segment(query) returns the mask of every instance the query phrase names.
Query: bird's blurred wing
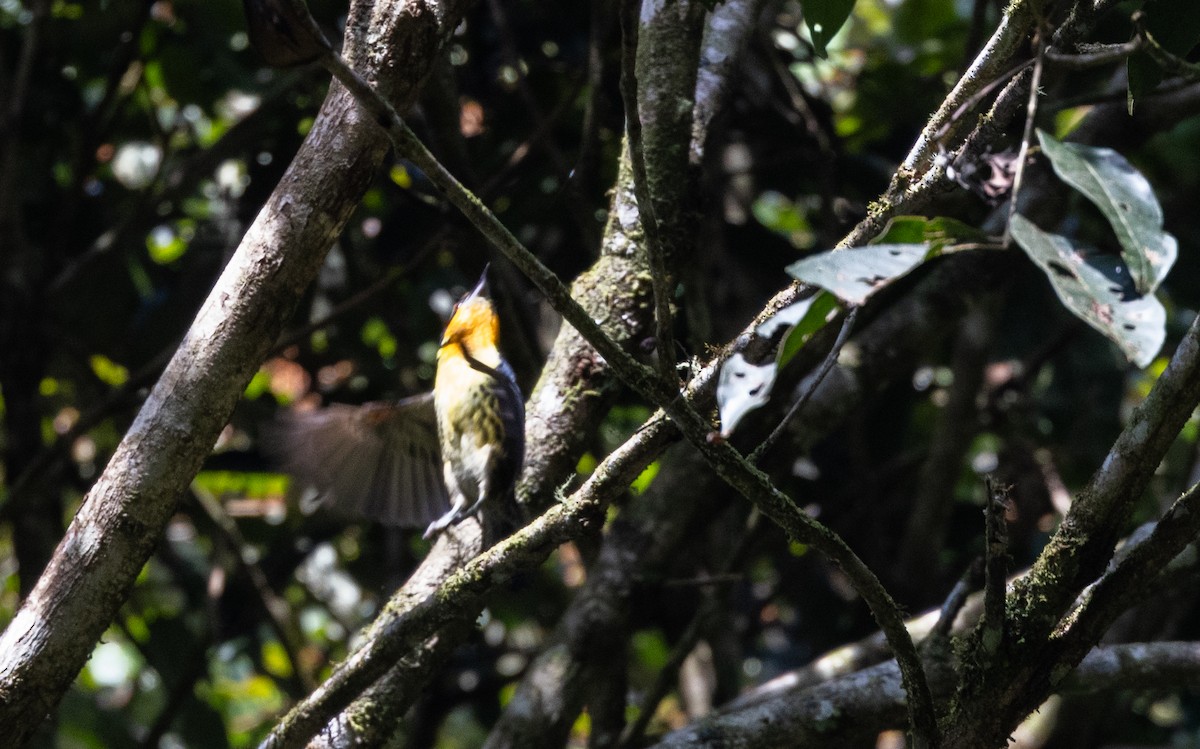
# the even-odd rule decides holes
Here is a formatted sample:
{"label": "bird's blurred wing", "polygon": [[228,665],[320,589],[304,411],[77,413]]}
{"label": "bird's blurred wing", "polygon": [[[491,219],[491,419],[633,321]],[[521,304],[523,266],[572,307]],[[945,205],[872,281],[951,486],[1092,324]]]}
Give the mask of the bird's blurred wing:
{"label": "bird's blurred wing", "polygon": [[263,429],[263,449],[278,460],[282,469],[322,492],[321,501],[336,511],[403,527],[423,527],[443,514],[451,506],[442,477],[442,467],[432,395],[426,394],[391,403],[378,402],[357,406],[336,404],[310,412],[288,412]]}

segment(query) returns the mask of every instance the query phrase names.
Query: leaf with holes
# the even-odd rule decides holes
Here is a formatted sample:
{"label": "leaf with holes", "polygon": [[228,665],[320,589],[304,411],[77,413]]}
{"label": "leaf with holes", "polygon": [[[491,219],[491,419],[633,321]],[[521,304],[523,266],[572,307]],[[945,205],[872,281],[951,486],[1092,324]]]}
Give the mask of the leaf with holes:
{"label": "leaf with holes", "polygon": [[1122,249],[1121,254],[1132,275],[1137,291],[1143,294],[1153,292],[1163,280],[1176,260],[1179,248],[1175,237],[1163,230],[1163,215],[1161,207],[1148,181],[1122,156],[1111,149],[1061,142],[1039,129],[1038,133],[1043,150],[1060,178],[1090,199],[1111,223]]}
{"label": "leaf with holes", "polygon": [[909,272],[923,261],[929,253],[929,245],[923,244],[880,244],[860,248],[827,252],[806,258],[788,266],[786,270],[794,278],[826,289],[845,302],[854,305],[861,305],[872,295],[891,282]]}
{"label": "leaf with holes", "polygon": [[822,58],[827,57],[827,45],[841,28],[849,17],[855,4],[855,0],[803,0],[802,5],[804,19],[810,31],[815,53]]}
{"label": "leaf with holes", "polygon": [[751,364],[739,353],[732,356],[722,365],[716,392],[722,436],[728,437],[747,413],[760,407],[767,401],[772,388],[777,370],[774,361],[760,366]]}
{"label": "leaf with holes", "polygon": [[1045,273],[1063,304],[1081,319],[1115,342],[1130,361],[1141,367],[1147,366],[1160,349],[1165,338],[1165,309],[1152,294],[1138,295],[1118,259],[1110,255],[1084,255],[1067,238],[1045,232],[1019,214],[1012,217],[1010,228],[1012,237]]}

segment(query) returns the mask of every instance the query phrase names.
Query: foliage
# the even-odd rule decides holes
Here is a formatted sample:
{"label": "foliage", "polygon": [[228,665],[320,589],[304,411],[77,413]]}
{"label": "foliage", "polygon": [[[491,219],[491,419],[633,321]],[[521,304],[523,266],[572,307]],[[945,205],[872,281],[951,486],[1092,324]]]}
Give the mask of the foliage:
{"label": "foliage", "polygon": [[1165,311],[1153,296],[1138,296],[1129,292],[1120,279],[1125,268],[1112,257],[1098,254],[1084,255],[1063,237],[1046,233],[1017,213],[1012,220],[1011,229],[1013,237],[1033,260],[1043,269],[1062,301],[1072,312],[1116,342],[1131,361],[1141,366],[1149,365],[1161,346],[1165,333]]}
{"label": "foliage", "polygon": [[1178,253],[1178,245],[1174,237],[1162,230],[1162,210],[1147,180],[1119,154],[1109,149],[1062,143],[1040,130],[1038,134],[1043,149],[1059,177],[1091,200],[1110,222],[1121,248],[1121,255],[1138,294],[1150,294],[1156,289],[1174,264]]}
{"label": "foliage", "polygon": [[812,37],[814,52],[820,57],[827,57],[827,44],[841,28],[849,17],[855,5],[855,0],[805,0],[804,5],[805,22],[809,29]]}
{"label": "foliage", "polygon": [[[921,127],[998,22],[998,3],[939,0],[804,0],[772,3],[746,49],[702,161],[691,166],[685,257],[670,258],[678,269],[676,338],[690,360],[731,340],[789,277],[821,289],[759,324],[760,351],[730,358],[717,388],[722,436],[748,453],[781,418],[787,392],[826,355],[844,309],[862,306],[841,374],[853,400],[806,406],[789,442],[767,453],[761,466],[799,506],[842,535],[910,612],[939,604],[983,549],[982,476],[1010,486],[1010,552],[1015,570],[1035,560],[1071,498],[1103,463],[1115,434],[1156,381],[1200,304],[1200,212],[1195,211],[1200,128],[1190,109],[1155,108],[1159,68],[1141,54],[1129,59],[1129,97],[1139,115],[1162,113],[1161,130],[1071,128],[1126,95],[1104,73],[1047,67],[1040,126],[1025,188],[1034,199],[1006,224],[1015,245],[1000,249],[1007,216],[965,189],[944,190],[914,215],[897,215],[863,248],[829,251],[858,221],[870,218]],[[270,70],[253,49],[237,2],[0,2],[0,576],[0,623],[8,624],[211,287],[317,117],[329,77],[315,69]],[[441,324],[459,290],[492,255],[414,165],[390,158],[372,181],[280,341],[269,353],[121,610],[39,741],[43,747],[253,746],[352,651],[358,634],[431,547],[416,534],[348,521],[316,508],[258,449],[259,428],[281,408],[398,398],[431,388]],[[467,641],[423,688],[398,740],[406,746],[479,746],[620,534],[668,501],[702,505],[675,546],[646,548],[625,584],[629,613],[604,657],[625,668],[631,717],[691,631],[700,642],[683,671],[720,703],[877,628],[841,570],[775,528],[747,521],[750,507],[709,473],[665,452],[609,510],[605,529],[590,529],[494,596]],[[407,119],[444,162],[561,278],[574,279],[603,251],[622,255],[599,237],[632,219],[626,208],[609,215],[623,132],[619,31],[605,4],[479,3],[448,41],[446,56]],[[1200,730],[1197,696],[1168,683],[1152,694],[1119,689],[1047,704],[1053,746],[1185,742]],[[542,369],[558,328],[527,283],[498,262],[504,345],[527,395]],[[638,434],[654,410],[616,384],[564,397],[602,402],[558,487],[577,487],[607,455]],[[1157,517],[1195,471],[1196,420],[1185,427],[1114,539]],[[1114,639],[1195,639],[1194,574],[1174,589],[1170,618],[1152,608],[1113,629]],[[1150,0],[1140,5],[1168,50],[1185,57],[1196,43],[1193,2]],[[672,679],[648,729],[653,736],[690,722],[696,694]],[[336,49],[345,31],[345,4],[314,0],[310,10]],[[919,497],[942,491],[946,497],[938,523],[909,528]],[[1129,39],[1129,2],[1103,18],[1095,40]],[[576,745],[598,736],[607,718],[594,707],[571,718]],[[956,315],[890,318],[926,295]],[[632,347],[647,354],[654,334],[632,326]],[[1000,146],[1018,146],[1022,122],[1004,130]],[[901,563],[909,543],[925,544],[929,553]],[[633,283],[630,276],[603,280],[614,295]],[[967,154],[977,172],[990,168],[984,154]],[[1104,713],[1080,728],[1072,714]],[[887,341],[862,347],[888,323]],[[578,371],[604,364],[578,355]]]}
{"label": "foliage", "polygon": [[[1142,368],[1151,364],[1166,336],[1166,312],[1153,294],[1177,260],[1178,244],[1174,236],[1162,230],[1163,211],[1146,178],[1112,149],[1060,142],[1040,129],[1037,134],[1048,159],[1061,179],[1091,200],[1109,221],[1121,249],[1121,260],[1079,247],[1069,239],[1044,232],[1019,214],[1012,215],[1010,229],[1013,239],[1044,272],[1067,309],[1117,343],[1129,359]],[[850,306],[861,305],[881,289],[967,238],[986,242],[982,233],[952,218],[900,217],[891,221],[877,244],[850,251],[831,251],[809,256],[786,267],[794,279],[826,290]],[[776,326],[791,326],[775,363],[755,366],[736,355],[725,366],[717,389],[723,434],[730,435],[745,413],[766,403],[774,383],[776,370],[785,366],[828,316],[818,315],[820,294],[781,310],[757,330],[760,336],[771,337]],[[891,243],[906,239],[918,242]]]}

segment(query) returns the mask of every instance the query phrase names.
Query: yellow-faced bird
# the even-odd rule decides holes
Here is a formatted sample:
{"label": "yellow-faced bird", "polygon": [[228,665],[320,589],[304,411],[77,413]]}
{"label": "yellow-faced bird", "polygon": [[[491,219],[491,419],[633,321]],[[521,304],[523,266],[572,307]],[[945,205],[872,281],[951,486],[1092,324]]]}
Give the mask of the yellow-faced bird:
{"label": "yellow-faced bird", "polygon": [[524,405],[512,369],[498,351],[499,322],[486,286],[486,269],[478,284],[458,302],[446,327],[438,352],[434,392],[397,401],[359,406],[333,405],[310,412],[291,412],[263,433],[264,448],[282,461],[284,469],[317,488],[335,509],[404,527],[425,527],[426,539],[484,507],[484,513],[508,501],[524,458]]}

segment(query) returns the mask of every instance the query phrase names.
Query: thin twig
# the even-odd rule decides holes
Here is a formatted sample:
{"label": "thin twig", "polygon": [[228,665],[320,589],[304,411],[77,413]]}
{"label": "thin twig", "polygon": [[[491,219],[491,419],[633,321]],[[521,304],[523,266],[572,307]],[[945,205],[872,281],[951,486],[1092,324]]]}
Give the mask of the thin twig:
{"label": "thin twig", "polygon": [[[897,605],[872,571],[839,536],[804,513],[728,443],[707,441],[712,427],[685,398],[676,398],[676,391],[613,342],[572,297],[561,281],[521,244],[495,216],[436,160],[390,105],[329,49],[319,60],[386,129],[398,153],[421,168],[478,229],[537,285],[554,308],[594,346],[623,381],[648,400],[659,405],[727,482],[752,501],[793,537],[813,545],[846,573],[886,634],[896,655],[905,685],[915,746],[922,748],[937,746],[938,729],[927,677]],[[310,727],[322,703],[338,709],[359,680],[382,673],[382,663],[365,668],[366,653],[359,651],[301,706],[295,708],[264,744],[274,747]],[[436,622],[428,599],[400,616],[387,630],[406,622],[412,628]],[[489,585],[469,566],[447,581],[447,591],[471,581],[482,590]],[[494,548],[484,558],[519,543],[520,533]],[[382,637],[372,658],[382,658],[389,648]],[[473,599],[467,595],[458,605],[468,607]],[[336,687],[329,683],[342,674]]]}
{"label": "thin twig", "polygon": [[[618,746],[622,749],[631,749],[640,745],[646,729],[657,710],[658,705],[665,698],[685,659],[694,649],[699,640],[704,626],[714,613],[715,603],[711,595],[706,598],[677,641],[666,661],[658,673],[654,684],[639,705],[636,717],[623,731]],[[731,571],[742,564],[750,547],[749,541],[757,527],[761,514],[754,510],[748,518],[733,551],[726,559],[715,578],[738,580],[742,576],[730,575]]]}
{"label": "thin twig", "polygon": [[1019,193],[1024,180],[1024,175],[1037,113],[1041,77],[1044,65],[1046,47],[1043,33],[1038,33],[1037,50],[1030,84],[1025,123],[1010,200],[1008,220],[1006,224],[1003,243],[1007,246],[1011,243],[1010,225],[1013,217],[1017,212]]}
{"label": "thin twig", "polygon": [[1032,0],[1015,0],[1003,14],[998,28],[928,122],[899,169],[889,193],[903,194],[927,175],[939,145],[958,120],[956,114],[962,107],[975,99],[974,95],[987,86],[991,86],[997,78],[1005,76],[1004,67],[1012,57],[1025,43],[1031,20],[1029,8]]}
{"label": "thin twig", "polygon": [[993,486],[992,480],[989,476],[986,480],[984,596],[983,635],[980,642],[988,655],[997,653],[1004,641],[1006,630],[1005,604],[1008,563],[1008,537],[1005,517],[1007,501],[1006,489]]}
{"label": "thin twig", "polygon": [[732,582],[737,582],[744,579],[744,575],[733,573],[721,573],[688,578],[674,578],[663,580],[657,583],[663,587],[705,587],[725,584]]}
{"label": "thin twig", "polygon": [[[819,197],[822,220],[830,227],[836,226],[837,221],[833,206],[834,198],[837,194],[835,177],[838,160],[838,154],[834,144],[834,139],[817,116],[792,72],[779,58],[777,54],[768,54],[773,69],[786,93],[794,111],[799,115],[804,124],[806,131],[816,144],[821,156],[817,164],[818,180],[821,190]],[[771,46],[764,44],[770,51]]]}
{"label": "thin twig", "polygon": [[670,691],[672,684],[676,679],[683,663],[699,641],[703,627],[712,616],[714,607],[711,598],[706,597],[700,608],[688,623],[656,676],[654,683],[636,708],[637,714],[633,721],[627,724],[622,732],[618,745],[622,749],[631,749],[642,745],[646,729],[657,711],[657,707]]}
{"label": "thin twig", "polygon": [[951,127],[960,121],[967,113],[971,111],[981,102],[993,93],[996,89],[1033,64],[1033,60],[1025,60],[1014,65],[1000,74],[965,100],[960,106],[953,111],[936,134],[939,143],[949,131]]}
{"label": "thin twig", "polygon": [[1195,541],[1200,525],[1200,484],[1192,486],[1176,499],[1155,525],[1151,534],[1129,549],[1120,560],[1110,564],[1103,576],[1082,595],[1078,611],[1066,620],[1060,630],[1060,655],[1066,663],[1080,659],[1111,625],[1115,618],[1154,591],[1164,571],[1190,543]]}
{"label": "thin twig", "polygon": [[984,566],[982,559],[976,559],[963,573],[943,602],[937,620],[930,632],[929,638],[946,637],[951,633],[956,618],[966,603],[971,592],[976,585],[983,572]]}
{"label": "thin twig", "polygon": [[770,434],[747,458],[750,463],[756,465],[764,454],[780,439],[787,425],[806,405],[836,362],[853,328],[857,316],[858,308],[853,306],[846,316],[835,341],[809,385]]}
{"label": "thin twig", "polygon": [[[379,279],[337,304],[322,318],[283,334],[273,350],[278,352],[311,334],[328,326],[345,315],[363,305],[385,291],[415,268],[451,234],[452,226],[443,222],[435,232],[425,239],[421,245],[406,262],[388,268]],[[479,192],[480,198],[489,198],[495,195],[538,143],[545,139],[566,109],[566,104],[574,97],[569,97],[554,109],[522,143],[515,148],[501,169],[487,180]]]}
{"label": "thin twig", "polygon": [[392,106],[331,49],[320,58],[320,64],[333,75],[376,120],[386,131],[397,153],[417,166],[488,240],[538,287],[552,307],[590,343],[629,386],[652,402],[658,403],[669,397],[662,382],[647,368],[609,338],[594,319],[582,308],[559,278],[525,247],[483,203],[451,174],[445,168],[411,130]]}
{"label": "thin twig", "polygon": [[212,493],[193,482],[192,493],[205,516],[212,522],[217,533],[233,552],[238,566],[244,571],[257,595],[257,600],[266,616],[292,666],[292,670],[306,693],[310,693],[316,686],[312,675],[304,666],[299,654],[303,647],[303,640],[294,616],[288,603],[272,589],[265,573],[249,554],[249,544],[235,523]]}
{"label": "thin twig", "polygon": [[1144,46],[1140,38],[1135,39],[1122,44],[1098,45],[1081,47],[1079,52],[1075,54],[1067,54],[1051,49],[1045,50],[1045,59],[1056,67],[1072,70],[1082,70],[1124,60]]}
{"label": "thin twig", "polygon": [[1200,78],[1200,64],[1189,62],[1165,49],[1145,26],[1145,12],[1139,10],[1133,14],[1131,18],[1139,39],[1144,42],[1143,47],[1156,64],[1167,73],[1181,76],[1190,79]]}

